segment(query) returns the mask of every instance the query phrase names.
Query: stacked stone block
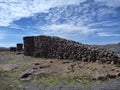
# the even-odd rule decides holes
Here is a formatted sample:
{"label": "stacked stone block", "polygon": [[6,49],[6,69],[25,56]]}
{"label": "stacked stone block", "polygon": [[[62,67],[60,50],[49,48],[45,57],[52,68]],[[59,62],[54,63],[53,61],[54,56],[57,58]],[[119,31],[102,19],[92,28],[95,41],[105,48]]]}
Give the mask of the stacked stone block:
{"label": "stacked stone block", "polygon": [[34,44],[35,44],[34,41],[35,43],[34,38],[33,36],[29,37],[24,37],[24,54],[27,56],[33,56],[35,52],[34,51],[34,47],[35,49]]}
{"label": "stacked stone block", "polygon": [[17,46],[17,51],[22,51],[23,49],[23,44],[22,43],[18,43]]}
{"label": "stacked stone block", "polygon": [[17,48],[15,47],[10,47],[10,51],[13,52],[17,51]]}
{"label": "stacked stone block", "polygon": [[94,62],[98,61],[102,63],[120,63],[120,58],[118,58],[118,56],[111,52],[111,53],[99,48],[89,45],[82,44],[74,41],[68,40],[61,38],[57,37],[43,36],[35,36],[31,37],[24,37],[24,49],[25,55],[32,56],[37,56],[43,58],[52,58],[63,59],[78,60],[85,61]]}

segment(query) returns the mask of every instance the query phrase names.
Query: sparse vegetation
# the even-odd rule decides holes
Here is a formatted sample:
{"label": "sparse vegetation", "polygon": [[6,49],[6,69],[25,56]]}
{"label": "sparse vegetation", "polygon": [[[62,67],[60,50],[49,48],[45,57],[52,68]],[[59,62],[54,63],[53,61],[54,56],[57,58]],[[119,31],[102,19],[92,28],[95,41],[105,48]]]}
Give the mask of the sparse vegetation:
{"label": "sparse vegetation", "polygon": [[48,84],[49,85],[57,85],[62,83],[70,85],[72,85],[76,84],[77,81],[78,80],[70,77],[63,77],[55,75],[46,75],[48,76],[37,77],[33,80],[36,81],[37,81]]}
{"label": "sparse vegetation", "polygon": [[120,67],[120,64],[116,64],[116,67]]}
{"label": "sparse vegetation", "polygon": [[[57,85],[63,85],[74,86],[79,83],[83,85],[85,85],[85,87],[91,87],[93,84],[92,76],[95,76],[96,74],[96,72],[102,72],[100,73],[107,71],[112,73],[111,69],[112,70],[113,68],[115,73],[115,69],[118,73],[120,70],[119,68],[120,66],[118,63],[114,68],[114,65],[106,64],[101,64],[95,63],[89,62],[91,63],[83,62],[74,61],[74,57],[71,58],[71,61],[62,60],[50,59],[37,58],[24,56],[21,54],[17,55],[14,53],[2,53],[0,61],[3,64],[18,64],[19,66],[19,68],[15,70],[5,71],[0,71],[0,89],[5,90],[29,90],[23,85],[27,85],[26,84],[32,87],[31,84],[38,83],[40,83],[35,85],[37,85],[41,84],[46,85],[48,85],[48,87],[57,87]],[[24,80],[20,80],[19,77],[21,74],[23,72],[27,70],[33,70],[33,69],[37,71],[38,69],[38,71],[42,70],[38,67],[41,67],[42,64],[44,68],[41,69],[44,70],[48,69],[48,72],[52,69],[57,71],[58,73],[49,74],[45,74],[34,76],[29,81],[29,79]],[[45,89],[39,89],[42,90],[47,90]],[[35,73],[32,74],[35,75]],[[94,81],[97,82],[97,81],[98,80]],[[79,90],[78,88],[77,90]]]}
{"label": "sparse vegetation", "polygon": [[12,87],[11,83],[8,84],[4,82],[5,83],[1,83],[0,81],[0,89],[3,90],[27,90],[23,87],[21,86],[17,86],[13,85]]}
{"label": "sparse vegetation", "polygon": [[75,56],[71,55],[70,55],[68,59],[68,60],[72,60],[70,61],[75,62],[76,61]]}

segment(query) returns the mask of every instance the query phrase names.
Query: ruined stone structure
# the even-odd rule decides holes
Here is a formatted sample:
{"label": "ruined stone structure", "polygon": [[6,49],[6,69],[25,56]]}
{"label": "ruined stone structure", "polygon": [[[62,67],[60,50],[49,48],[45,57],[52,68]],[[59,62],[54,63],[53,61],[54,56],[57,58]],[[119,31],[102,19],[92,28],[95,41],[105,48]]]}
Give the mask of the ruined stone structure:
{"label": "ruined stone structure", "polygon": [[22,51],[23,49],[23,44],[22,43],[18,43],[17,46],[17,51]]}
{"label": "ruined stone structure", "polygon": [[24,37],[24,54],[28,56],[33,56],[35,52],[35,50],[33,49],[35,49],[34,45],[35,41],[34,42],[34,37],[30,36],[32,37]]}
{"label": "ruined stone structure", "polygon": [[10,51],[13,52],[14,52],[18,49],[15,47],[10,47]]}
{"label": "ruined stone structure", "polygon": [[76,42],[69,40],[64,39],[62,38],[46,36],[32,36],[30,37],[24,37],[24,54],[30,56],[37,56],[43,58],[49,58],[66,59],[75,60],[90,61],[94,62],[97,61],[103,63],[120,63],[120,58],[118,58],[118,56],[111,52],[111,53],[99,48],[89,45],[87,45]]}

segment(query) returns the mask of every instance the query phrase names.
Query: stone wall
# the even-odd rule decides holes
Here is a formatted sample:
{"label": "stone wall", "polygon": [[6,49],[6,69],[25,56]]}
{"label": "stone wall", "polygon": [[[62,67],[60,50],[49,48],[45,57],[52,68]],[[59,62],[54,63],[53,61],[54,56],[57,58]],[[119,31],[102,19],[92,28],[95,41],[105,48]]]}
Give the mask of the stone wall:
{"label": "stone wall", "polygon": [[120,58],[118,58],[118,56],[111,52],[111,53],[99,48],[89,45],[87,45],[76,42],[69,40],[64,39],[62,38],[46,36],[36,36],[34,37],[25,37],[24,40],[24,45],[25,55],[33,56],[37,56],[43,58],[49,58],[66,59],[75,60],[88,61],[97,62],[95,61],[102,63],[120,63]]}
{"label": "stone wall", "polygon": [[34,54],[34,37],[25,37],[23,38],[24,40],[24,54],[27,56],[33,56]]}
{"label": "stone wall", "polygon": [[15,47],[10,47],[10,51],[12,52],[17,51],[17,48]]}
{"label": "stone wall", "polygon": [[23,49],[23,44],[22,43],[18,43],[17,46],[17,51],[22,51]]}

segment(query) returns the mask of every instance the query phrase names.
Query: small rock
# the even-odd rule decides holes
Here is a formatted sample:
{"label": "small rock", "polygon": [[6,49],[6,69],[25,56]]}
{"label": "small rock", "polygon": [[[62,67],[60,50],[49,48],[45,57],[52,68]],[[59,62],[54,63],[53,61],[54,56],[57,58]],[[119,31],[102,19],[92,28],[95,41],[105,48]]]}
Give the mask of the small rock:
{"label": "small rock", "polygon": [[62,64],[70,63],[70,61],[63,61]]}
{"label": "small rock", "polygon": [[100,76],[96,79],[101,80],[106,80],[107,78],[103,76]]}
{"label": "small rock", "polygon": [[41,63],[34,63],[34,65],[41,65]]}
{"label": "small rock", "polygon": [[107,77],[112,79],[116,78],[116,75],[107,74]]}
{"label": "small rock", "polygon": [[114,61],[112,61],[111,64],[114,64]]}
{"label": "small rock", "polygon": [[108,77],[104,74],[100,74],[96,76],[94,76],[96,77],[92,79],[101,80],[106,80],[107,78]]}
{"label": "small rock", "polygon": [[33,74],[38,76],[41,75],[46,75],[50,74],[57,73],[56,71],[52,70],[40,70],[36,72]]}
{"label": "small rock", "polygon": [[117,76],[120,76],[120,73],[118,73]]}
{"label": "small rock", "polygon": [[53,63],[53,61],[50,61],[50,63]]}
{"label": "small rock", "polygon": [[35,70],[39,69],[36,67],[31,68],[34,70]]}
{"label": "small rock", "polygon": [[26,73],[22,75],[21,76],[20,78],[22,79],[27,78],[31,75],[33,74],[30,73]]}
{"label": "small rock", "polygon": [[111,71],[115,71],[116,70],[112,68]]}
{"label": "small rock", "polygon": [[52,66],[49,64],[43,64],[38,66],[40,67],[38,68],[46,68]]}
{"label": "small rock", "polygon": [[26,80],[30,79],[31,75],[32,77],[32,72],[28,71],[26,71],[22,73],[19,77],[20,80],[25,80],[28,79]]}

